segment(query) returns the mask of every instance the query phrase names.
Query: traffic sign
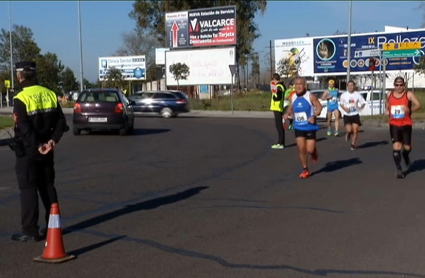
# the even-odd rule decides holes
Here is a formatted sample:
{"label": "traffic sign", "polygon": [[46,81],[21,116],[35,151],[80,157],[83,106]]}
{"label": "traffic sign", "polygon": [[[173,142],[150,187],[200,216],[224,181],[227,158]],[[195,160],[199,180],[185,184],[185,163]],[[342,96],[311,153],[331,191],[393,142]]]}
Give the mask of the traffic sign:
{"label": "traffic sign", "polygon": [[371,57],[376,56],[380,56],[379,49],[366,49],[364,50],[356,50],[354,54],[354,58]]}
{"label": "traffic sign", "polygon": [[400,50],[384,51],[382,52],[382,56],[385,58],[399,58],[416,57],[423,56],[423,52],[419,50],[409,49],[405,50]]}
{"label": "traffic sign", "polygon": [[237,66],[235,65],[229,65],[229,68],[232,76],[234,76],[236,72],[237,68]]}
{"label": "traffic sign", "polygon": [[421,49],[422,47],[422,46],[421,42],[402,42],[398,43],[388,43],[382,44],[382,49],[385,50],[404,50]]}
{"label": "traffic sign", "polygon": [[271,92],[275,94],[276,92],[277,94],[277,86],[278,82],[277,81],[273,81],[270,83],[271,91]]}
{"label": "traffic sign", "polygon": [[10,80],[4,80],[4,84],[7,89],[11,88],[10,87]]}

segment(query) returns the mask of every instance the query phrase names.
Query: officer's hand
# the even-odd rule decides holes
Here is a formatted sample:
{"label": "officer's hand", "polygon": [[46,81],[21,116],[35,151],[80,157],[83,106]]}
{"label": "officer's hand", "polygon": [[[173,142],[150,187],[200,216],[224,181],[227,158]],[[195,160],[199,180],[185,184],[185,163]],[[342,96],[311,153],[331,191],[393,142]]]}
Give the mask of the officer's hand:
{"label": "officer's hand", "polygon": [[40,153],[40,154],[44,155],[48,153],[51,149],[50,145],[46,144],[43,145],[38,148],[38,150]]}
{"label": "officer's hand", "polygon": [[54,140],[50,140],[46,143],[51,147],[52,150],[54,148],[56,143],[55,142]]}

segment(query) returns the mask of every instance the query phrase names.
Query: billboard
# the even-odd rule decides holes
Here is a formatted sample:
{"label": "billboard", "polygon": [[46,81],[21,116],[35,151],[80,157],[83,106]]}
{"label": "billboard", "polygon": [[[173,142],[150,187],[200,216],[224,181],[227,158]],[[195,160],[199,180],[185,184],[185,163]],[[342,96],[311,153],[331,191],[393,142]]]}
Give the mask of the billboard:
{"label": "billboard", "polygon": [[226,7],[217,7],[169,13],[165,13],[166,47],[171,48],[197,47],[208,46],[212,46],[235,45],[237,36],[236,29],[236,6],[228,6]]}
{"label": "billboard", "polygon": [[155,51],[155,64],[158,65],[165,65],[165,52],[169,50],[169,48],[156,48]]}
{"label": "billboard", "polygon": [[[361,54],[373,52],[366,50],[378,49],[382,49],[382,44],[388,43],[411,42],[422,42],[422,54],[425,46],[425,30],[419,31],[411,31],[392,33],[374,33],[355,35],[351,35],[351,46],[350,61],[347,60],[347,50],[348,52],[347,36],[334,36],[314,38],[314,75],[340,75],[345,74],[349,65],[353,74],[366,74],[371,72],[368,70],[369,62],[369,55],[363,55]],[[419,57],[407,58],[389,58],[380,60],[379,55],[374,56],[375,60],[376,69],[378,69],[381,62],[385,63],[387,71],[413,70],[415,65],[419,63]]]}
{"label": "billboard", "polygon": [[140,56],[123,56],[103,57],[99,57],[99,80],[107,79],[107,75],[109,71],[109,69],[114,68],[120,69],[121,73],[125,80],[146,80],[146,66],[145,55]]}
{"label": "billboard", "polygon": [[186,50],[166,51],[166,86],[178,86],[177,82],[169,70],[170,65],[180,62],[180,63],[184,63],[190,68],[190,74],[187,78],[187,80],[179,80],[179,85],[183,86],[192,85],[222,85],[231,84],[232,80],[232,76],[228,65],[234,65],[236,56],[235,47],[230,47],[226,48],[217,48],[193,50]]}
{"label": "billboard", "polygon": [[[313,50],[313,38],[296,38],[294,39],[285,39],[275,40],[274,44],[275,48],[275,54],[276,72],[279,67],[279,63],[283,61],[292,67],[290,69],[298,69],[298,74],[301,76],[313,76],[314,72],[313,67],[314,63]],[[293,71],[290,76],[295,76],[296,71]]]}

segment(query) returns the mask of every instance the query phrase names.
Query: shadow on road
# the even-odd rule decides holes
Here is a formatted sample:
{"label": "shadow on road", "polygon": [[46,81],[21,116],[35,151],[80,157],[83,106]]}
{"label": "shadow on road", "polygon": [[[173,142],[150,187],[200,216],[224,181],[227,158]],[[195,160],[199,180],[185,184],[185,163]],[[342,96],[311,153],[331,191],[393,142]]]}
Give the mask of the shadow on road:
{"label": "shadow on road", "polygon": [[73,225],[68,227],[63,230],[63,234],[67,234],[71,232],[80,230],[95,226],[100,224],[127,214],[144,210],[148,210],[155,209],[162,206],[172,204],[189,198],[194,196],[198,194],[203,190],[207,189],[209,187],[195,187],[175,194],[149,200],[138,203],[131,205],[126,206],[120,209],[101,215],[94,217]]}
{"label": "shadow on road", "polygon": [[[425,278],[424,274],[401,272],[386,270],[375,270],[371,269],[367,270],[345,269],[309,269],[287,264],[262,264],[240,263],[234,263],[229,261],[222,257],[206,253],[202,253],[198,251],[194,251],[169,245],[163,244],[159,242],[147,239],[125,237],[121,240],[128,242],[135,243],[151,247],[161,251],[190,258],[196,258],[216,263],[221,266],[231,269],[260,270],[268,270],[293,271],[301,274],[310,275],[318,277],[328,277],[332,276],[339,277],[349,276],[368,277],[384,276],[395,277],[418,277]],[[86,231],[86,233],[106,238],[110,238],[110,235],[102,233],[90,231]]]}
{"label": "shadow on road", "polygon": [[[127,136],[140,136],[151,135],[169,132],[171,130],[169,129],[145,129],[147,128],[141,129],[137,129],[135,128],[133,132],[133,134]],[[94,135],[113,136],[118,136],[118,132],[116,131],[112,131],[106,130],[108,131],[103,131],[93,130],[95,131],[86,132],[88,131],[83,131],[84,136],[91,135],[96,136]]]}
{"label": "shadow on road", "polygon": [[79,249],[73,250],[68,253],[77,257],[85,253],[87,253],[103,246],[107,245],[111,243],[122,239],[126,237],[124,236],[118,236],[104,241],[87,246]]}
{"label": "shadow on road", "polygon": [[[316,142],[318,142],[323,141],[328,139],[326,137],[322,137],[317,139],[316,138]],[[297,146],[296,143],[291,143],[293,144],[286,145],[285,148]]]}
{"label": "shadow on road", "polygon": [[165,133],[170,131],[170,129],[134,129],[133,135],[143,135],[151,135],[156,134]]}
{"label": "shadow on road", "polygon": [[385,140],[382,141],[370,142],[363,144],[359,146],[358,145],[358,149],[364,149],[373,147],[381,145],[385,145],[389,144],[389,142]]}
{"label": "shadow on road", "polygon": [[363,162],[358,158],[350,158],[352,159],[344,160],[340,160],[326,163],[324,167],[321,169],[317,171],[312,173],[311,176],[321,173],[327,172],[332,172],[343,169],[344,168],[360,164]]}
{"label": "shadow on road", "polygon": [[425,170],[425,159],[421,159],[413,162],[407,171],[405,171],[405,174],[406,176],[412,173],[421,171]]}

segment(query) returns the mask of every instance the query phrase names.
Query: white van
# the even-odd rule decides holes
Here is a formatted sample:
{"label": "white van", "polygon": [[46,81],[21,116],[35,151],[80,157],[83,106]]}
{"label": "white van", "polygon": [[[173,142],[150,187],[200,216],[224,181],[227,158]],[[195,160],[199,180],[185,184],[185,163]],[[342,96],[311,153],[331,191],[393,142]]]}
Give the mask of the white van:
{"label": "white van", "polygon": [[[386,96],[384,93],[381,97],[382,99],[380,104],[380,91],[376,90],[374,91],[358,91],[360,93],[367,103],[365,107],[360,113],[361,116],[379,115],[380,113],[384,114]],[[327,113],[327,101],[320,99],[323,94],[325,90],[312,90],[311,93],[315,94],[319,99],[322,106],[322,110],[320,116],[317,118],[322,119],[326,119]],[[346,91],[338,91],[338,100],[340,96]],[[345,113],[341,107],[339,107],[339,110],[343,116]]]}

